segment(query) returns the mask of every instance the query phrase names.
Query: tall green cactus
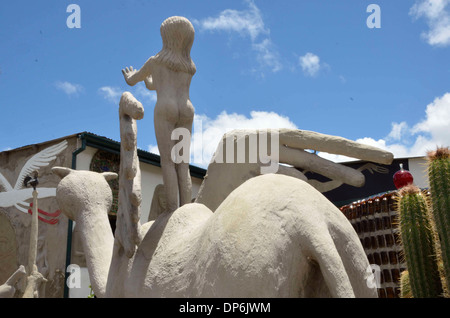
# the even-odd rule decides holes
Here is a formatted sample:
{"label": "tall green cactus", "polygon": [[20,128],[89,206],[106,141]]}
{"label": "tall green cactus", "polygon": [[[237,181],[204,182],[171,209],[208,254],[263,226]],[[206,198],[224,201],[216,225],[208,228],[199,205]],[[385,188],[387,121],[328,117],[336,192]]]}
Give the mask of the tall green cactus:
{"label": "tall green cactus", "polygon": [[400,297],[403,298],[412,298],[411,289],[410,287],[409,276],[408,270],[404,270],[401,275],[400,278]]}
{"label": "tall green cactus", "polygon": [[432,298],[442,296],[442,286],[437,265],[436,258],[434,236],[431,221],[429,217],[429,211],[426,197],[416,186],[408,185],[400,190],[398,202],[399,222],[402,244],[408,270],[411,291],[413,298]]}
{"label": "tall green cactus", "polygon": [[444,148],[439,148],[435,151],[428,153],[428,174],[430,186],[431,200],[431,208],[436,229],[439,238],[443,269],[446,286],[450,287],[450,151],[448,147]]}

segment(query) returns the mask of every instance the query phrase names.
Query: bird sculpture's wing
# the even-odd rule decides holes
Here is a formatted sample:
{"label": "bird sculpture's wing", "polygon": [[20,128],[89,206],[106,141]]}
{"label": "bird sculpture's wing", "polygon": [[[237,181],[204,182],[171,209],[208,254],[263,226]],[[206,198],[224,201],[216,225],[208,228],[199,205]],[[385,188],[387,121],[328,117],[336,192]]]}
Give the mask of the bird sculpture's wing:
{"label": "bird sculpture's wing", "polygon": [[0,190],[9,191],[13,190],[13,189],[8,181],[3,175],[3,174],[0,173]]}
{"label": "bird sculpture's wing", "polygon": [[29,205],[29,204],[23,201],[22,202],[18,202],[15,204],[14,205],[15,208],[24,213],[28,213]]}
{"label": "bird sculpture's wing", "polygon": [[47,148],[43,150],[36,154],[28,160],[21,170],[19,176],[15,185],[14,189],[18,190],[22,188],[25,177],[31,173],[35,170],[39,169],[40,167],[47,166],[52,160],[56,159],[56,156],[67,147],[67,142],[65,139],[64,141],[56,145]]}

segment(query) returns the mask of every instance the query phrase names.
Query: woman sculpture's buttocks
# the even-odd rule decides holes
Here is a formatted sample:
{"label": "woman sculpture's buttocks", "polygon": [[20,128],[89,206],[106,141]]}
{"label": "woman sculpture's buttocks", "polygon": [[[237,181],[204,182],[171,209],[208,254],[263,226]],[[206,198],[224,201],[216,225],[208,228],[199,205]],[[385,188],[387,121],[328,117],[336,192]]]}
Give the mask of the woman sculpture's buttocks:
{"label": "woman sculpture's buttocks", "polygon": [[151,65],[153,77],[153,83],[158,83],[159,88],[155,85],[155,89],[157,93],[157,101],[155,107],[155,118],[164,119],[172,123],[176,126],[191,122],[192,123],[194,115],[194,108],[189,97],[189,89],[192,76],[191,74],[172,71],[163,66],[156,64]]}

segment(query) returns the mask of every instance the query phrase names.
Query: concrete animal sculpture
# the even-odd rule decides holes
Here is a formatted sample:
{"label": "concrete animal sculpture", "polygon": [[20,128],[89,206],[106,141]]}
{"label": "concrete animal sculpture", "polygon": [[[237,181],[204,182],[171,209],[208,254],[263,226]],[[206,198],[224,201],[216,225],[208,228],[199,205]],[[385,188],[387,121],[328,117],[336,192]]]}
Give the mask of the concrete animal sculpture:
{"label": "concrete animal sculpture", "polygon": [[[112,233],[107,215],[112,201],[112,195],[107,180],[118,176],[112,173],[101,174],[89,171],[78,171],[56,166],[51,170],[62,178],[56,190],[56,198],[63,213],[76,222],[81,238],[93,290],[98,297],[348,297],[377,297],[376,287],[371,284],[373,274],[359,239],[351,224],[340,211],[309,183],[302,173],[292,167],[283,166],[279,171],[296,177],[273,173],[260,175],[263,162],[219,164],[212,162],[195,203],[188,203],[175,210],[160,214],[155,220],[141,225],[138,205],[141,195],[139,166],[135,154],[137,133],[134,120],[141,118],[141,105],[126,91],[119,106],[120,119],[127,121],[121,127],[121,135],[127,148],[123,153],[128,158],[121,158],[121,178],[125,178],[130,186],[119,186],[119,198],[123,198],[117,219],[116,238]],[[392,154],[375,148],[362,145],[341,138],[300,131],[285,130],[276,136],[280,142],[279,159],[271,163],[277,167],[280,162],[290,163],[356,186],[364,185],[364,177],[360,172],[325,160],[302,149],[314,148],[381,162],[392,161]],[[237,144],[239,139],[232,135],[223,138]]]}
{"label": "concrete animal sculpture", "polygon": [[376,289],[369,284],[371,277],[370,267],[356,232],[342,213],[319,192],[306,182],[289,176],[269,174],[250,179],[233,191],[221,204],[214,213],[204,205],[196,203],[187,204],[170,213],[163,213],[154,221],[146,223],[140,228],[142,239],[132,257],[128,257],[113,236],[107,215],[112,199],[111,191],[106,180],[114,175],[56,167],[52,170],[62,178],[57,189],[57,200],[64,214],[74,220],[82,233],[82,240],[92,286],[97,297],[344,297],[376,297]]}

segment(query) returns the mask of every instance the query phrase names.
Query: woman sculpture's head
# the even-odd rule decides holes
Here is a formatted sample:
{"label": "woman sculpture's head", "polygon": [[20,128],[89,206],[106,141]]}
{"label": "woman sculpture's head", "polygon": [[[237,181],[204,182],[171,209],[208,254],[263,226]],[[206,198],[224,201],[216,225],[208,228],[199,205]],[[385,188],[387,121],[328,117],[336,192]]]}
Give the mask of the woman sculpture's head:
{"label": "woman sculpture's head", "polygon": [[160,28],[163,45],[162,50],[155,56],[155,60],[160,64],[164,64],[169,68],[176,71],[181,71],[193,74],[195,73],[196,69],[195,65],[190,56],[190,51],[193,44],[195,33],[194,27],[189,20],[183,17],[175,16],[167,19],[162,23]]}

